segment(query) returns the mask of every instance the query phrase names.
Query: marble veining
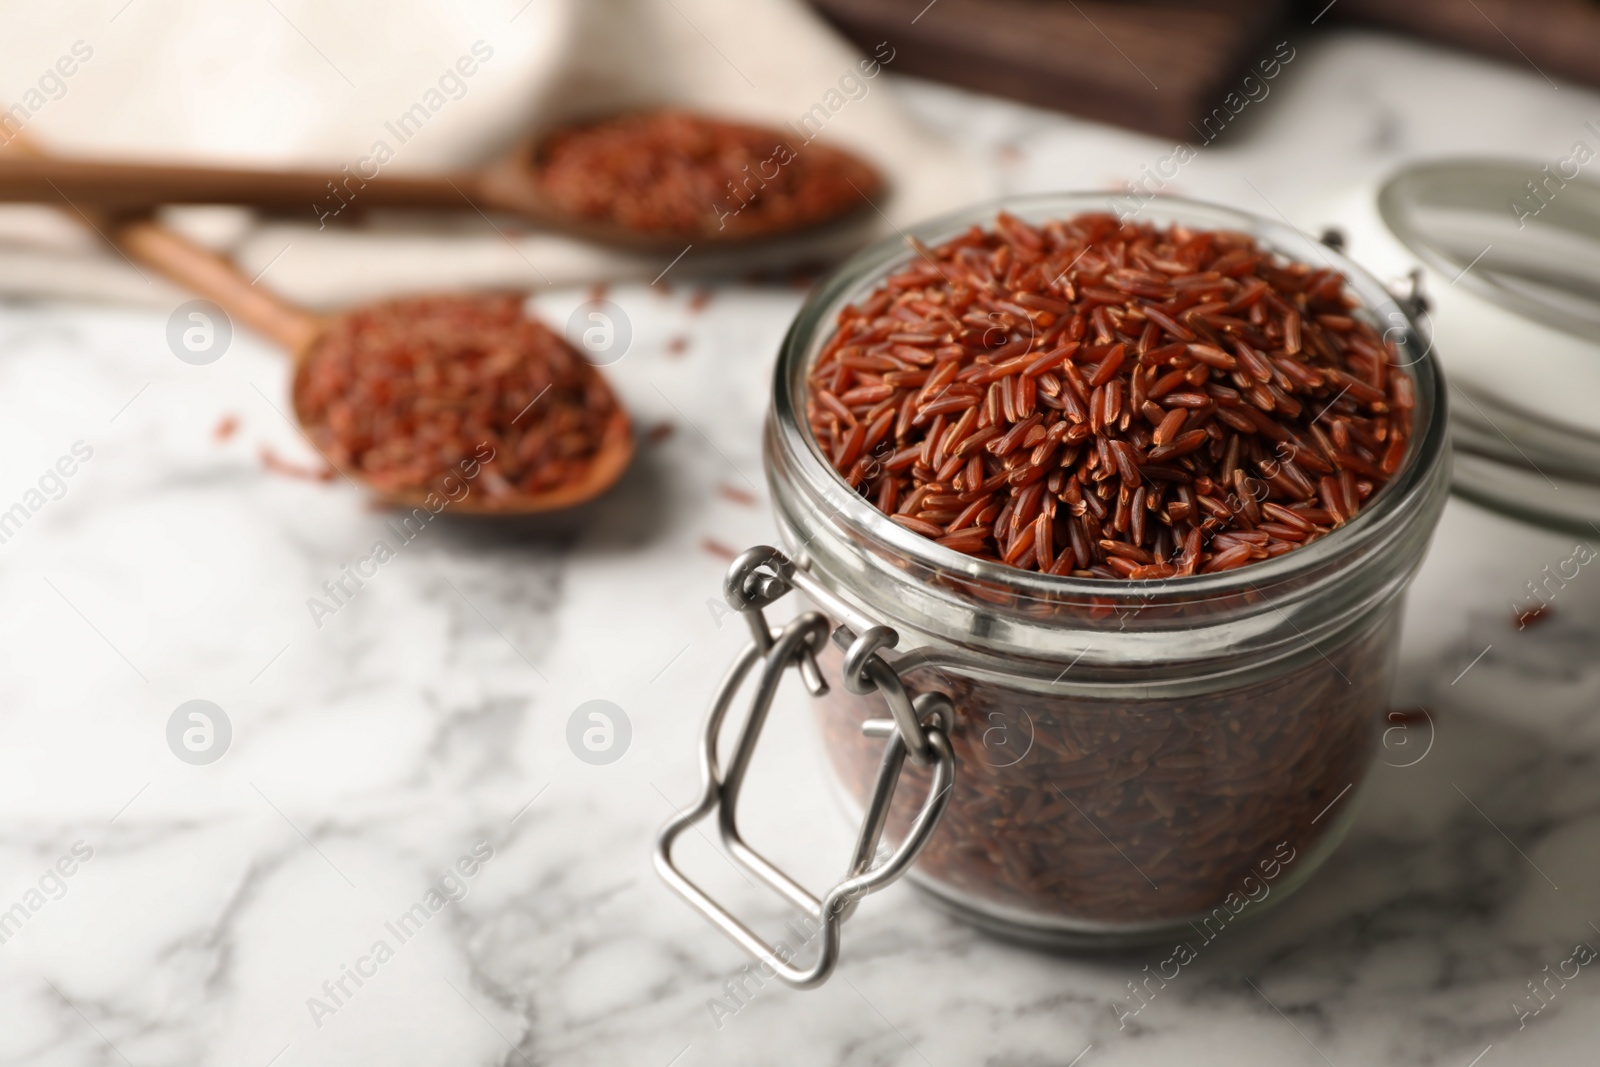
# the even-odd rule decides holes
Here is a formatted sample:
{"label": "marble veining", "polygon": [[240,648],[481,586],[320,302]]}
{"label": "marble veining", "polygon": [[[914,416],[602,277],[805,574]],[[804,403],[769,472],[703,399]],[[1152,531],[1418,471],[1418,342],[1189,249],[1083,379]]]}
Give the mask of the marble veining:
{"label": "marble veining", "polygon": [[[1575,538],[1521,527],[1453,501],[1410,600],[1397,705],[1430,708],[1391,734],[1348,841],[1303,891],[1256,922],[1227,928],[1129,1014],[1115,1009],[1172,950],[1061,957],[1004,944],[951,921],[903,885],[870,899],[846,927],[844,962],[832,983],[807,994],[750,979],[743,957],[661,886],[648,866],[651,834],[696,791],[694,744],[705,699],[742,636],[712,609],[728,549],[773,539],[758,446],[773,353],[802,295],[788,286],[723,285],[699,310],[689,290],[623,285],[609,293],[633,320],[633,349],[609,371],[644,434],[639,462],[615,492],[574,514],[493,528],[441,517],[332,615],[314,620],[305,602],[386,533],[385,518],[351,485],[300,480],[265,469],[258,452],[314,461],[285,418],[286,363],[242,330],[226,357],[207,368],[180,364],[164,347],[165,312],[59,304],[0,304],[0,502],[18,499],[80,439],[94,454],[0,551],[0,1065],[625,1064],[969,1065],[1339,1064],[1501,1065],[1591,1061],[1600,976],[1577,946],[1600,946],[1600,571],[1585,567],[1561,589],[1550,616],[1520,631],[1512,616],[1529,580],[1572,554]],[[1176,181],[1180,191],[1319,226],[1325,206],[1398,159],[1486,147],[1550,158],[1600,106],[1594,92],[1392,38],[1346,33],[1295,42],[1296,58],[1241,134],[1204,147]],[[1172,150],[1166,143],[932,85],[900,82],[914,112],[970,149],[1005,192],[1111,185]],[[751,837],[816,885],[843,866],[849,835],[827,795],[804,702],[786,691],[775,710],[745,805]],[[234,737],[224,758],[200,767],[176,759],[165,734],[174,707],[200,697],[225,709]],[[567,746],[568,715],[593,698],[615,702],[632,724],[631,748],[612,765],[582,763]],[[786,916],[691,833],[684,864],[772,932]],[[558,321],[584,294],[562,290],[539,298]]]}

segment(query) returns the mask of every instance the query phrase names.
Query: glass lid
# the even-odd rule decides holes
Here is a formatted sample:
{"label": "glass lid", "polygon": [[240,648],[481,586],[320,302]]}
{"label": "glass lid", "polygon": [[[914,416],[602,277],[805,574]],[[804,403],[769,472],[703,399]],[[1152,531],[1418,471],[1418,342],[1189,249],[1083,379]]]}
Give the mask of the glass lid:
{"label": "glass lid", "polygon": [[1428,322],[1451,388],[1451,423],[1456,455],[1454,485],[1458,493],[1497,510],[1544,525],[1592,533],[1600,521],[1600,311],[1600,184],[1583,176],[1597,153],[1578,141],[1568,157],[1548,163],[1523,160],[1445,159],[1410,164],[1380,186],[1376,208],[1389,232],[1430,271],[1423,289],[1432,306]]}
{"label": "glass lid", "polygon": [[1600,186],[1581,177],[1575,161],[1563,168],[1514,161],[1446,160],[1410,166],[1391,178],[1379,193],[1379,211],[1390,230],[1418,256],[1468,290],[1532,320],[1595,341],[1600,341]]}

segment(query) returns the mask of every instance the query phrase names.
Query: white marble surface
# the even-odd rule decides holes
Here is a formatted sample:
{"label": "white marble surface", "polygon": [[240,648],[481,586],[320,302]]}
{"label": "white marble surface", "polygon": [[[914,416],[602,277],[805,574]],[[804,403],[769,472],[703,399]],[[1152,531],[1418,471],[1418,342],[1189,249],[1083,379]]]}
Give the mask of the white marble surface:
{"label": "white marble surface", "polygon": [[[284,418],[285,362],[244,333],[216,365],[188,367],[165,348],[165,312],[12,304],[0,309],[0,510],[81,440],[94,454],[0,551],[0,913],[21,902],[28,918],[0,946],[0,1064],[280,1064],[922,1064],[926,1065],[1383,1064],[1502,1065],[1593,1061],[1600,976],[1587,967],[1521,1028],[1513,1003],[1584,941],[1600,946],[1600,571],[1587,566],[1559,595],[1552,618],[1519,633],[1509,619],[1525,583],[1572,554],[1573,538],[1522,528],[1454,501],[1412,594],[1399,699],[1434,708],[1433,747],[1414,767],[1379,767],[1354,833],[1310,887],[1258,924],[1229,931],[1121,1032],[1111,1005],[1159,951],[1071,959],[1003,945],[943,918],[904,886],[870,899],[846,928],[845,963],[821,991],[766,987],[718,1027],[707,1004],[746,961],[658,882],[648,866],[651,834],[695,789],[694,740],[708,691],[741,638],[708,610],[724,565],[705,542],[737,547],[772,539],[757,447],[770,363],[799,291],[726,285],[697,313],[687,291],[613,290],[635,325],[633,349],[610,373],[643,427],[672,424],[610,497],[564,519],[494,527],[439,520],[318,628],[304,602],[384,534],[383,516],[348,484],[300,481],[264,470],[257,449],[312,459]],[[1458,149],[1560,156],[1600,96],[1523,71],[1363,34],[1308,40],[1229,146],[1206,147],[1175,188],[1316,226],[1318,207],[1401,157]],[[918,113],[968,146],[1009,192],[1108,184],[1171,151],[1165,143],[929,86],[905,85]],[[792,694],[775,711],[747,809],[753,838],[815,883],[841,867],[849,836],[824,794],[810,725]],[[565,743],[568,714],[589,699],[614,700],[632,719],[631,749],[609,767],[581,763]],[[196,697],[225,708],[234,738],[220,762],[190,767],[166,746],[168,715]],[[404,944],[388,927],[473,847],[493,856]],[[743,908],[779,915],[691,835],[686,862]],[[370,975],[334,1002],[321,987],[358,965]],[[543,295],[556,319],[582,294]],[[212,430],[231,414],[240,428],[224,442]],[[1423,737],[1385,759],[1412,761]],[[394,958],[363,963],[380,939]]]}

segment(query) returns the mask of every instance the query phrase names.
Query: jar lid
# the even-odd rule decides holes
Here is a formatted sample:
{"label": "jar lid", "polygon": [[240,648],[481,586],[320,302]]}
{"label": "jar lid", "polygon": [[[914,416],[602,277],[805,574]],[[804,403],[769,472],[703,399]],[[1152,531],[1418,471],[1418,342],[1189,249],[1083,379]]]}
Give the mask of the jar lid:
{"label": "jar lid", "polygon": [[[1432,335],[1453,388],[1452,422],[1458,458],[1455,482],[1458,492],[1524,519],[1583,528],[1600,510],[1600,318],[1600,184],[1583,178],[1583,167],[1598,154],[1586,141],[1577,141],[1566,157],[1548,162],[1462,158],[1411,163],[1390,177],[1376,192],[1376,208],[1388,238],[1397,243],[1389,266],[1402,270],[1419,260],[1424,266]],[[1358,246],[1357,254],[1382,258]]]}
{"label": "jar lid", "polygon": [[1387,226],[1412,252],[1469,291],[1538,324],[1600,343],[1600,186],[1577,177],[1564,179],[1548,166],[1515,161],[1467,160],[1432,161],[1408,166],[1390,178],[1379,191],[1377,204]]}

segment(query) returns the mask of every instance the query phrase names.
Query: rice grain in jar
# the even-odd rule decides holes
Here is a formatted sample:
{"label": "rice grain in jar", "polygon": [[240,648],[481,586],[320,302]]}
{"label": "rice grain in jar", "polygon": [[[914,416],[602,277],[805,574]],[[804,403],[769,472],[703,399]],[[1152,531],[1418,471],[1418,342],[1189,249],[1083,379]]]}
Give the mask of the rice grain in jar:
{"label": "rice grain in jar", "polygon": [[[1285,225],[1236,211],[1172,198],[1148,204],[1137,222],[1245,235],[1282,260],[1336,270],[1357,306],[1349,311],[1381,335],[1412,405],[1409,437],[1392,473],[1347,520],[1299,547],[1230,569],[1131,580],[1100,568],[1025,569],[939,543],[891,519],[843,478],[807,420],[808,374],[831,339],[841,310],[864,303],[910,261],[974,226],[992,228],[1000,210],[1033,224],[1113,210],[1108,196],[1063,194],[988,205],[931,222],[912,233],[920,250],[897,238],[864,251],[825,283],[798,314],[780,353],[765,441],[766,467],[789,570],[769,585],[799,588],[843,634],[851,653],[815,645],[822,676],[845,679],[813,702],[835,782],[846,807],[873,817],[886,807],[885,841],[919,840],[920,853],[908,877],[955,914],[1007,936],[1055,944],[1113,946],[1160,939],[1177,930],[1214,929],[1291,892],[1327,857],[1345,832],[1374,757],[1397,658],[1396,643],[1404,589],[1419,565],[1448,491],[1443,382],[1411,312],[1357,265]],[[931,758],[907,764],[891,803],[884,804],[881,753],[895,701],[849,674],[862,663],[861,634],[876,633],[875,654],[909,691],[954,709],[927,728],[951,749],[953,768]],[[852,890],[814,899],[768,879],[797,905],[847,910]],[[712,745],[706,805],[716,806],[720,771]],[[941,787],[937,826],[926,824]],[[862,860],[851,874],[877,870]]]}

